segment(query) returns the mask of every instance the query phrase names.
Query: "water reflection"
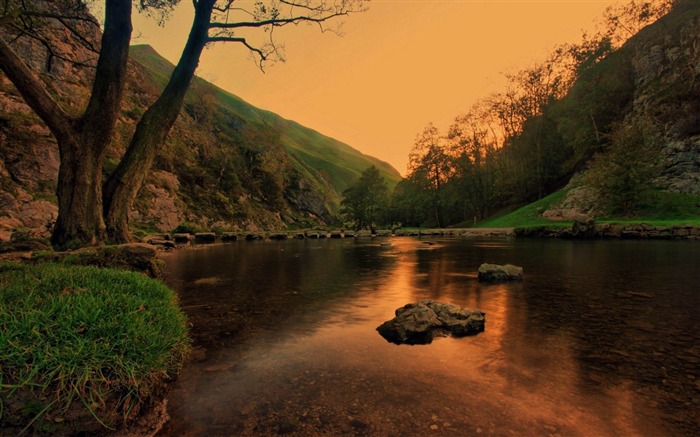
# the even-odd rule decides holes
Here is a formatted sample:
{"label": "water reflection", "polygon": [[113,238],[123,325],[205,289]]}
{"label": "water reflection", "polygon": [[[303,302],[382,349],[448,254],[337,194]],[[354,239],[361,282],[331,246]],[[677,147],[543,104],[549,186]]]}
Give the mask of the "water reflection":
{"label": "water reflection", "polygon": [[[698,435],[699,349],[698,245],[670,242],[569,242],[506,240],[437,239],[432,246],[412,238],[394,238],[387,247],[370,240],[247,242],[167,255],[168,281],[177,290],[194,326],[195,356],[183,373],[169,399],[170,421],[160,435],[383,435],[408,436],[435,433],[439,435]],[[428,297],[486,311],[486,331],[474,337],[438,339],[429,346],[398,346],[388,343],[374,331],[397,307]],[[481,262],[512,263],[525,267],[524,283],[489,285],[477,283],[474,273]]]}

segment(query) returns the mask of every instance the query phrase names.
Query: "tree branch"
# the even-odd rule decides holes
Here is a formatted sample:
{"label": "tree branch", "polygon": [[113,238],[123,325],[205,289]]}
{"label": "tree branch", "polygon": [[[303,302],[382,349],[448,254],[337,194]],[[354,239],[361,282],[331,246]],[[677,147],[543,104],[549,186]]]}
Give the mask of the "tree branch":
{"label": "tree branch", "polygon": [[217,22],[213,22],[208,26],[212,29],[227,29],[227,30],[239,28],[258,28],[268,26],[273,26],[280,27],[288,24],[304,22],[321,23],[340,16],[347,16],[349,12],[345,11],[340,12],[335,12],[326,16],[320,17],[302,16],[298,16],[286,18],[275,18],[266,20],[230,23]]}
{"label": "tree branch", "polygon": [[125,84],[130,40],[132,31],[131,14],[131,0],[114,0],[106,2],[105,23],[100,53],[97,64],[91,96],[84,114],[81,120],[82,124],[93,130],[95,137],[101,137],[104,141],[101,147],[107,144],[112,134],[119,112],[123,91]]}
{"label": "tree branch", "polygon": [[4,39],[0,38],[0,68],[10,79],[27,103],[46,124],[56,137],[61,138],[72,137],[75,133],[73,126],[73,121],[56,102],[46,89],[43,83],[29,68],[14,51]]}
{"label": "tree branch", "polygon": [[209,37],[208,40],[209,43],[222,42],[235,42],[243,44],[247,48],[251,51],[257,53],[261,59],[261,63],[268,59],[269,54],[264,53],[262,49],[256,47],[249,44],[245,38],[239,37],[214,36],[216,37]]}

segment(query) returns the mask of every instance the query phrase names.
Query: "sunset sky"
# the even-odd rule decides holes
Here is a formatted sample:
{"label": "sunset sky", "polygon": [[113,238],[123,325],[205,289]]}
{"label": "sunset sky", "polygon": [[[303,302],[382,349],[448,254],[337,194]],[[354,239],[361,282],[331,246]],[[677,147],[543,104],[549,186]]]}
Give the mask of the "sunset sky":
{"label": "sunset sky", "polygon": [[[502,88],[504,83],[502,73],[515,71],[543,58],[556,43],[579,41],[582,30],[591,30],[606,7],[619,2],[596,0],[424,0],[373,0],[368,11],[345,18],[342,37],[327,33],[321,34],[316,26],[293,26],[278,33],[285,46],[287,62],[275,64],[262,73],[250,59],[248,53],[242,46],[233,44],[216,44],[204,52],[197,74],[253,104],[305,125],[344,142],[361,151],[387,161],[403,174],[417,133],[430,121],[444,131],[455,116],[467,110],[476,100]],[[184,1],[162,28],[144,17],[136,18],[134,43],[149,44],[173,63],[179,58],[191,21],[191,2]]]}

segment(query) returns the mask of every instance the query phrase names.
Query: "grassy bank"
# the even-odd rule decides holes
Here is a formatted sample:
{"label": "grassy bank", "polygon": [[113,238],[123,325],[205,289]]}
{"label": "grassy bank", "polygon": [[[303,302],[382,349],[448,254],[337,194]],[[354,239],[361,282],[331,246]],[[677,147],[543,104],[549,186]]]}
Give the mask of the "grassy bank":
{"label": "grassy bank", "polygon": [[26,265],[0,264],[0,403],[0,434],[25,429],[30,433],[48,434],[53,432],[94,435],[119,426],[140,414],[162,393],[166,382],[177,373],[189,348],[185,317],[178,308],[174,293],[163,284],[137,273],[90,267],[70,267],[54,264]]}
{"label": "grassy bank", "polygon": [[550,205],[564,198],[565,192],[562,190],[545,197],[537,201],[508,213],[496,216],[480,222],[476,227],[481,228],[497,228],[520,227],[550,226],[555,227],[570,227],[572,222],[568,221],[554,221],[545,219],[541,217],[541,213],[548,209]]}
{"label": "grassy bank", "polygon": [[[596,223],[605,223],[627,225],[640,224],[644,223],[653,226],[668,226],[687,225],[700,226],[700,196],[684,194],[657,192],[651,192],[643,201],[631,217],[602,217],[596,218]],[[563,198],[566,193],[563,189],[537,201],[505,214],[491,218],[479,223],[476,227],[483,228],[503,228],[510,227],[527,228],[545,226],[552,228],[566,228],[572,225],[572,221],[555,221],[542,218],[541,214]]]}

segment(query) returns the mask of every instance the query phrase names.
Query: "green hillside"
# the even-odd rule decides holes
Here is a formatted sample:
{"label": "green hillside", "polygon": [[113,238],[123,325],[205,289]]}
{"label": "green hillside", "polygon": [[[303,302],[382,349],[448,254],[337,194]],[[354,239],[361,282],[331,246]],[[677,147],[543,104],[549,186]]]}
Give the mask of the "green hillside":
{"label": "green hillside", "polygon": [[[390,164],[364,154],[341,142],[271,112],[257,108],[234,95],[197,77],[195,85],[212,95],[211,104],[218,106],[219,110],[236,116],[245,122],[258,126],[273,126],[280,133],[280,141],[290,155],[297,170],[311,180],[315,181],[319,187],[332,186],[333,192],[328,193],[331,204],[337,204],[343,190],[356,181],[363,170],[372,165],[378,168],[392,188],[402,177]],[[131,48],[131,57],[149,71],[157,83],[164,86],[174,66],[148,45],[136,45]]]}

